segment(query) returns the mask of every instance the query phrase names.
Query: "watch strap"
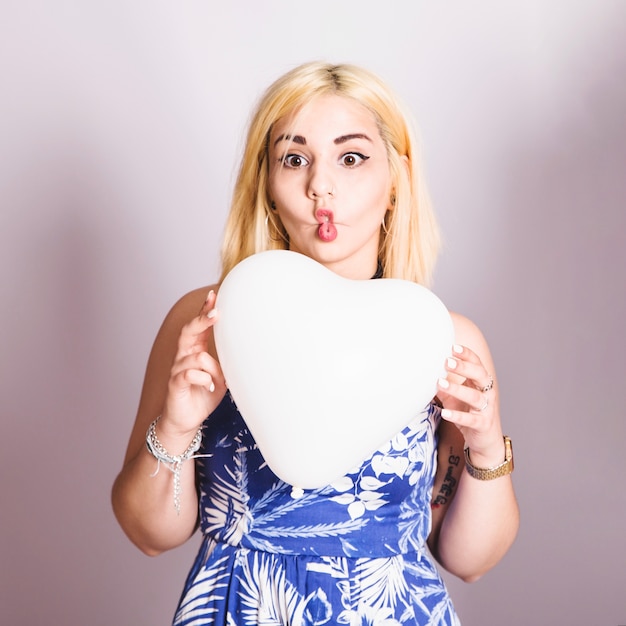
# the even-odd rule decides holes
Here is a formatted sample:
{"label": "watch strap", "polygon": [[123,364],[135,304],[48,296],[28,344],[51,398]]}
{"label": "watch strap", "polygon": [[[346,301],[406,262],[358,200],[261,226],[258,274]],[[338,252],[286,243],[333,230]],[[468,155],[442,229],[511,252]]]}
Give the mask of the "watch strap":
{"label": "watch strap", "polygon": [[465,448],[465,465],[468,472],[473,478],[480,480],[492,480],[512,473],[514,468],[512,443],[510,437],[504,436],[505,452],[505,457],[504,462],[493,468],[479,468],[474,466],[471,462],[469,448]]}

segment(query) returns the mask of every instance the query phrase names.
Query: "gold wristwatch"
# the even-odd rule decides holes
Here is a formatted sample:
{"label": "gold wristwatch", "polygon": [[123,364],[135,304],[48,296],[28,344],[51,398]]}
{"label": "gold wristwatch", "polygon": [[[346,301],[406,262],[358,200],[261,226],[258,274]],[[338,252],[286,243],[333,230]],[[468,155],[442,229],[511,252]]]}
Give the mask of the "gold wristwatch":
{"label": "gold wristwatch", "polygon": [[469,448],[465,448],[465,463],[468,473],[474,478],[480,480],[492,480],[512,473],[514,467],[512,443],[510,437],[504,436],[505,452],[505,461],[496,467],[485,469],[476,467],[471,463],[469,453]]}

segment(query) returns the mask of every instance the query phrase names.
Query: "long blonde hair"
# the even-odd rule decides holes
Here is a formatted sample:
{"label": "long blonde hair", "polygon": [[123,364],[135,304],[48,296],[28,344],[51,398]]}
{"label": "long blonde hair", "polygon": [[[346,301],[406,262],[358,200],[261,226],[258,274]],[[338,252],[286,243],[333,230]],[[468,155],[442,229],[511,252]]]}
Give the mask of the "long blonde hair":
{"label": "long blonde hair", "polygon": [[401,278],[429,286],[440,242],[439,233],[418,162],[415,136],[407,115],[391,90],[376,76],[367,70],[351,65],[333,65],[321,62],[313,62],[296,67],[278,79],[269,87],[260,101],[250,124],[222,244],[222,280],[235,265],[252,254],[267,250],[288,248],[288,236],[272,212],[268,192],[268,142],[273,125],[280,119],[295,112],[314,97],[326,94],[340,95],[356,100],[372,112],[387,150],[395,205],[388,211],[382,224],[379,257],[384,277]]}

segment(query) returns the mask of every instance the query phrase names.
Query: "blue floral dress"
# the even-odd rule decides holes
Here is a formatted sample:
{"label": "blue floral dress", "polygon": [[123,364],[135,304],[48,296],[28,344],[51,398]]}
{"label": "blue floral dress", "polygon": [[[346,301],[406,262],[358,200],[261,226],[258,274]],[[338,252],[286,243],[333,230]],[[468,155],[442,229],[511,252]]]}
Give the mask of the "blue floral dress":
{"label": "blue floral dress", "polygon": [[430,625],[459,626],[451,601],[424,543],[431,527],[430,502],[435,469],[436,430],[440,410],[432,404],[398,434],[364,461],[362,465],[326,487],[298,493],[271,472],[228,393],[221,404],[205,422],[202,455],[197,461],[203,543],[186,582],[174,621],[174,625],[280,625],[303,626],[345,624],[357,626]]}

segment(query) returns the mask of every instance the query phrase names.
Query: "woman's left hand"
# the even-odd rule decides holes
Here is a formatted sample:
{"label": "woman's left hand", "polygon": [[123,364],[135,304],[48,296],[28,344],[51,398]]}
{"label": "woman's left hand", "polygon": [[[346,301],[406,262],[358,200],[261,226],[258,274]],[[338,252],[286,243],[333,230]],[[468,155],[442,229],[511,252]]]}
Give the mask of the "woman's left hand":
{"label": "woman's left hand", "polygon": [[455,345],[451,356],[447,359],[446,368],[448,375],[438,381],[438,396],[443,404],[442,417],[457,426],[465,438],[465,445],[470,448],[473,459],[491,463],[482,467],[488,467],[501,462],[503,458],[503,440],[500,419],[496,385],[493,372],[488,371],[478,355],[468,347]]}

